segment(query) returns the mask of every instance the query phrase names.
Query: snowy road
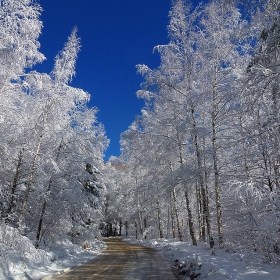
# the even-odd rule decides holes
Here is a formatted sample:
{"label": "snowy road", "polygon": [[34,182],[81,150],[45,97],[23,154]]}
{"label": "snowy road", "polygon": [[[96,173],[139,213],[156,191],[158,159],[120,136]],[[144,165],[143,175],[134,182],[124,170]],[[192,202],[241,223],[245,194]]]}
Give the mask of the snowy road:
{"label": "snowy road", "polygon": [[145,247],[124,242],[120,239],[116,238],[109,239],[105,240],[107,247],[106,251],[99,257],[65,274],[53,277],[53,279],[75,280],[76,279],[119,279],[126,280],[151,279],[170,280],[177,279],[168,268],[168,264],[164,262],[162,258],[155,250]]}

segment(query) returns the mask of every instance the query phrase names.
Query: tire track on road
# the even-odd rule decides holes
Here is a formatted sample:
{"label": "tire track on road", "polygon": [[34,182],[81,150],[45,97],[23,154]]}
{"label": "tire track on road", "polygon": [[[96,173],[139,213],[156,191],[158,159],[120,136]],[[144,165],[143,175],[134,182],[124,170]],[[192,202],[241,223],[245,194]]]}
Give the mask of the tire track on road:
{"label": "tire track on road", "polygon": [[159,254],[153,249],[146,247],[127,243],[118,238],[110,238],[104,240],[108,248],[98,257],[78,267],[67,273],[55,276],[51,279],[70,280],[76,280],[105,279],[139,280],[153,279],[157,280],[171,280],[178,279],[167,266]]}

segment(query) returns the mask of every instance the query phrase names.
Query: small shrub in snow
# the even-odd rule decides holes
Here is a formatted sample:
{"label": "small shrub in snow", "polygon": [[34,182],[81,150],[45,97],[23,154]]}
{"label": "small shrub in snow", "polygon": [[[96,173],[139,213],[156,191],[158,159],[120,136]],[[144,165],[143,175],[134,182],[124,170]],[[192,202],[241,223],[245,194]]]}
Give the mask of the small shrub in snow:
{"label": "small shrub in snow", "polygon": [[201,265],[199,265],[195,263],[194,264],[190,262],[191,263],[187,263],[183,261],[180,262],[178,259],[176,259],[173,264],[172,268],[176,270],[179,275],[183,275],[188,277],[192,280],[197,278],[202,274],[198,271],[201,269]]}

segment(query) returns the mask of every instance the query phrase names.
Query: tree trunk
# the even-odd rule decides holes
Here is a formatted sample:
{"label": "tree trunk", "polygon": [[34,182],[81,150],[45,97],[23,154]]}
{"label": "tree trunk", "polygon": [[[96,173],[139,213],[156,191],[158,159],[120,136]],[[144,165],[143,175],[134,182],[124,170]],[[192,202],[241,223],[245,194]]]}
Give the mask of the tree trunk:
{"label": "tree trunk", "polygon": [[170,209],[171,223],[172,230],[172,234],[173,238],[176,238],[175,224],[174,215],[173,208],[171,205]]}
{"label": "tree trunk", "polygon": [[144,238],[147,239],[147,230],[146,232],[147,226],[147,217],[144,217],[144,221],[143,219],[144,225]]}
{"label": "tree trunk", "polygon": [[43,132],[40,136],[36,151],[34,157],[32,164],[31,172],[29,176],[28,182],[24,198],[20,212],[17,226],[18,228],[20,224],[23,218],[23,217],[27,203],[33,182],[33,178],[36,167],[37,159],[39,154],[42,141],[43,136]]}
{"label": "tree trunk", "polygon": [[186,203],[187,207],[188,217],[189,230],[193,245],[197,245],[197,241],[196,239],[194,225],[192,215],[191,207],[189,199],[189,196],[187,190],[185,192]]}
{"label": "tree trunk", "polygon": [[216,101],[216,90],[214,86],[213,91],[213,98],[212,119],[212,146],[214,174],[215,195],[216,203],[217,223],[218,231],[219,247],[222,248],[224,247],[223,238],[222,217],[222,212],[220,198],[219,174],[218,164],[217,149],[217,137],[216,116],[217,112]]}
{"label": "tree trunk", "polygon": [[[206,189],[207,187],[205,183],[206,181],[206,175],[204,180],[203,170],[204,169],[206,173],[206,165],[204,161],[204,168],[203,168],[202,163],[203,161],[200,148],[199,146],[197,128],[193,105],[191,102],[191,111],[193,127],[195,148],[197,161],[198,173],[198,181],[200,186],[202,202],[203,215],[202,224],[201,240],[206,241],[205,228],[206,226],[207,232],[207,237],[209,245],[212,239],[211,230],[211,223],[209,206],[208,201],[208,197]],[[205,141],[205,138],[202,139]]]}
{"label": "tree trunk", "polygon": [[[203,206],[204,216],[206,224],[206,228],[207,232],[208,242],[211,248],[215,245],[213,244],[214,240],[212,236],[211,225],[209,201],[209,196],[207,180],[208,180],[207,163],[206,165],[205,150],[204,153],[203,159],[204,171],[204,186],[206,187],[201,189],[202,193],[203,200]],[[205,148],[205,137],[203,137],[203,145]]]}
{"label": "tree trunk", "polygon": [[123,235],[122,234],[122,219],[120,219],[119,224],[119,236]]}
{"label": "tree trunk", "polygon": [[43,220],[44,215],[45,215],[47,201],[45,198],[42,209],[40,216],[39,223],[37,231],[36,239],[37,239],[36,241],[35,248],[38,248],[39,246],[41,232]]}
{"label": "tree trunk", "polygon": [[177,205],[177,199],[175,189],[173,189],[174,206],[175,215],[176,219],[178,232],[178,236],[180,241],[183,241],[182,233],[179,219],[179,213]]}
{"label": "tree trunk", "polygon": [[139,226],[139,231],[141,236],[143,236],[143,224],[142,211],[138,210],[139,224],[138,222]]}
{"label": "tree trunk", "polygon": [[261,118],[259,114],[258,115],[258,124],[259,140],[259,144],[261,152],[263,159],[262,158],[264,165],[265,175],[264,177],[266,178],[268,187],[271,192],[273,191],[273,181],[271,177],[271,162],[268,153],[266,145],[263,140],[262,135],[262,129]]}
{"label": "tree trunk", "polygon": [[135,220],[135,236],[137,240],[138,238],[138,230],[137,223]]}
{"label": "tree trunk", "polygon": [[280,130],[279,111],[279,107],[278,103],[279,97],[279,78],[277,78],[277,83],[273,86],[272,97],[273,103],[274,121],[275,125],[276,123],[277,128],[274,132],[274,136],[276,134],[278,135],[275,137],[271,137],[273,142],[273,158],[274,156],[273,163],[273,167],[275,176],[275,183],[277,188],[279,189],[280,185],[279,180],[280,179],[279,168],[280,163],[279,158],[279,142]]}
{"label": "tree trunk", "polygon": [[203,214],[203,207],[201,195],[201,188],[200,190],[197,184],[196,185],[196,195],[197,207],[197,211],[199,227],[199,240],[206,242],[204,241],[206,241],[205,236],[206,238],[206,233],[205,228],[206,228],[204,215]]}
{"label": "tree trunk", "polygon": [[164,238],[162,229],[161,214],[160,209],[160,205],[159,200],[157,200],[157,204],[158,220],[158,224],[159,236],[162,240]]}
{"label": "tree trunk", "polygon": [[[192,241],[194,245],[197,245],[197,241],[196,241],[194,225],[193,220],[191,209],[191,206],[189,201],[189,197],[187,189],[187,186],[183,186],[185,187],[185,197],[186,199],[188,216],[189,230]],[[183,160],[181,144],[181,140],[178,132],[177,135],[179,154],[180,159],[179,160],[182,170],[183,170],[184,165]],[[176,197],[175,190],[173,191],[174,199],[175,201],[176,199]],[[182,238],[182,234],[179,235],[180,241]],[[177,220],[178,221],[176,210],[175,211],[175,212]],[[179,230],[178,231],[179,233]]]}
{"label": "tree trunk", "polygon": [[[36,242],[35,247],[38,248],[39,246],[40,239],[42,227],[43,219],[45,215],[47,203],[47,199],[45,196],[43,206],[41,212],[38,226],[36,238]],[[48,186],[47,191],[46,189],[46,193],[45,195],[47,196],[51,188],[51,184],[52,182],[50,179]]]}
{"label": "tree trunk", "polygon": [[125,226],[126,234],[126,238],[128,235],[128,223],[129,222],[125,221]]}
{"label": "tree trunk", "polygon": [[6,212],[7,216],[10,213],[13,207],[14,201],[14,196],[16,188],[18,184],[19,175],[21,164],[22,166],[22,161],[24,152],[24,148],[22,148],[19,153],[17,167],[16,166],[16,171],[13,182],[11,193],[9,204],[7,209]]}
{"label": "tree trunk", "polygon": [[[41,212],[38,226],[36,240],[37,238],[35,247],[38,248],[39,245],[41,232],[43,220],[45,214],[47,202],[47,196],[48,196],[51,189],[52,181],[52,177],[54,173],[54,171],[53,171],[49,180],[48,186],[46,190],[45,196],[42,209]],[[57,162],[59,157],[60,152],[62,147],[62,141],[64,140],[61,140],[57,153],[55,161]]]}

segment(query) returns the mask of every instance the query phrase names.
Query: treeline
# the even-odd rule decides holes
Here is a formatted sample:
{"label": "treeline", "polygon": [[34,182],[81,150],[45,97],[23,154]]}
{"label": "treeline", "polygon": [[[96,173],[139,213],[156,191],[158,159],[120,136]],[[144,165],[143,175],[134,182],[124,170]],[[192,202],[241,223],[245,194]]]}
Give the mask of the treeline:
{"label": "treeline", "polygon": [[104,166],[103,155],[108,143],[103,126],[97,122],[96,116],[97,108],[87,108],[90,95],[81,89],[72,87],[70,83],[75,73],[75,65],[80,46],[80,40],[77,36],[77,29],[73,30],[62,50],[56,56],[53,71],[49,74],[32,71],[29,68],[45,59],[44,55],[39,52],[40,45],[38,40],[42,27],[42,23],[39,18],[42,9],[36,2],[29,0],[21,1],[5,0],[0,3],[0,153],[0,211],[1,223],[18,229],[19,233],[28,237],[36,247],[47,247],[59,241],[67,239],[79,245],[100,235],[100,225],[104,219],[103,209],[105,198],[106,184],[105,180],[108,167]]}
{"label": "treeline", "polygon": [[169,44],[155,47],[161,57],[161,63],[158,69],[151,69],[145,65],[138,65],[138,72],[144,76],[144,81],[137,95],[146,101],[142,113],[121,136],[122,156],[113,160],[123,167],[123,175],[117,179],[118,188],[111,192],[111,221],[130,224],[130,232],[138,237],[177,238],[190,241],[195,245],[200,241],[207,242],[211,248],[215,245],[230,250],[245,249],[255,253],[261,253],[265,261],[279,261],[280,250],[279,185],[279,142],[280,132],[279,113],[280,29],[279,2],[275,0],[242,2],[235,1],[215,0],[194,7],[182,0],[175,0],[169,13],[170,21],[168,28]]}

